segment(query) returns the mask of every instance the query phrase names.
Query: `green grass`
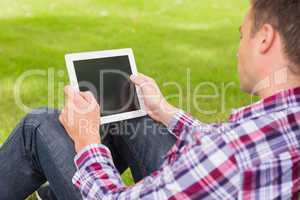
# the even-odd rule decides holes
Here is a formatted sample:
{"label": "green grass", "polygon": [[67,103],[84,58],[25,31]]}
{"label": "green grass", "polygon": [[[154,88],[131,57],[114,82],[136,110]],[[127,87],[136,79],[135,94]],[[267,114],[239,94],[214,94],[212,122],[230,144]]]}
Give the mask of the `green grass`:
{"label": "green grass", "polygon": [[[178,99],[172,97],[170,101],[188,111],[203,121],[208,122],[224,120],[232,108],[238,107],[250,103],[250,97],[240,92],[236,67],[236,55],[239,39],[238,29],[248,5],[247,1],[235,0],[166,0],[162,1],[156,0],[83,0],[79,1],[69,0],[20,0],[0,0],[0,7],[0,123],[0,143],[5,141],[9,133],[24,113],[15,103],[14,86],[19,77],[28,70],[42,70],[46,72],[50,68],[55,75],[55,79],[51,81],[54,85],[54,97],[50,97],[48,103],[48,95],[47,76],[41,77],[33,76],[23,81],[21,97],[23,102],[31,108],[47,105],[61,108],[63,93],[60,87],[68,82],[64,60],[64,54],[72,52],[132,47],[134,49],[138,70],[155,78],[165,95],[176,94],[176,86],[165,85],[166,82],[175,81],[182,87],[183,99],[182,104],[178,105]],[[217,96],[211,99],[203,98],[196,99],[198,106],[203,110],[213,110],[217,112],[210,114],[199,113],[194,105],[185,106],[193,102],[187,93],[196,89],[197,83],[208,81],[216,85],[218,90],[222,89],[222,84],[233,84],[227,91],[222,108],[222,96]],[[200,88],[200,94],[213,94],[214,90],[208,86]],[[190,83],[187,83],[187,68],[191,71]],[[127,183],[132,183],[128,172],[124,178]]]}

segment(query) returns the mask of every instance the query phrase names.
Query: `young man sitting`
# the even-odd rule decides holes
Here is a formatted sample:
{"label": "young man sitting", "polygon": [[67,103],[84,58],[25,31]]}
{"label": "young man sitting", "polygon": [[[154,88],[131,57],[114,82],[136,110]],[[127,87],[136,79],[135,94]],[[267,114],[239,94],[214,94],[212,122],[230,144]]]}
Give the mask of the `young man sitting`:
{"label": "young man sitting", "polygon": [[[241,27],[241,40],[238,56],[241,87],[244,91],[258,95],[262,99],[258,102],[236,111],[232,114],[228,122],[219,124],[203,124],[168,103],[157,89],[154,80],[142,74],[131,78],[134,83],[141,88],[149,116],[108,125],[99,130],[100,123],[99,106],[90,92],[76,92],[69,87],[65,89],[67,101],[62,112],[45,108],[36,110],[26,116],[14,130],[0,150],[0,200],[23,199],[41,186],[45,181],[49,181],[52,192],[59,199],[164,199],[297,199],[300,187],[300,0],[252,0],[250,8]],[[128,187],[121,181],[120,174],[130,166],[136,184]],[[83,114],[75,108],[84,109],[91,106],[95,108]],[[81,119],[88,122],[85,129],[79,126]],[[98,133],[107,136],[102,141]],[[124,130],[125,124],[133,129]]]}

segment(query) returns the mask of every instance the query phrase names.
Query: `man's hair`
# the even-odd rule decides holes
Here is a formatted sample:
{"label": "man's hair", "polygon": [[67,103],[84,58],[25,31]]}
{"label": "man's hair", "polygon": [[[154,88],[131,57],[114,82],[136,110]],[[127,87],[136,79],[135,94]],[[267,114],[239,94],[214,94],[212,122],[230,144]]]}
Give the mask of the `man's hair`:
{"label": "man's hair", "polygon": [[[282,41],[284,45],[283,50],[285,54],[291,63],[292,64],[300,67],[300,0],[251,0],[252,9],[251,9],[253,21],[252,33],[254,35],[259,31],[263,24],[267,23],[272,25],[279,33],[281,37]],[[296,69],[296,71],[300,71],[300,69]]]}

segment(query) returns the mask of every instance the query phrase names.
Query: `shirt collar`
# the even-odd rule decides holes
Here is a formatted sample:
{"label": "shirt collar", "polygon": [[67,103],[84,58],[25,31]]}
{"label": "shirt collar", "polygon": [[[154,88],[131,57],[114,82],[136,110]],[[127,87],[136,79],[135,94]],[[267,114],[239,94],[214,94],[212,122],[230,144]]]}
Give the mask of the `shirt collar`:
{"label": "shirt collar", "polygon": [[277,111],[285,109],[289,107],[300,106],[300,87],[295,88],[281,91],[276,94],[261,100],[255,103],[245,107],[243,107],[234,111],[231,115],[229,120],[232,122],[239,122],[244,120],[247,119],[260,116],[271,113]]}

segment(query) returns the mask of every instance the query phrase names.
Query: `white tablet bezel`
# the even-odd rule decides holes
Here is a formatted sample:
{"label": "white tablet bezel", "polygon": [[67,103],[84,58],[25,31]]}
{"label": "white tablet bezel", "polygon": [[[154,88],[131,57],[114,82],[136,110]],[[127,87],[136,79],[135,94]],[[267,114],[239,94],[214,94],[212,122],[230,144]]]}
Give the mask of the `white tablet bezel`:
{"label": "white tablet bezel", "polygon": [[[88,52],[76,53],[66,54],[65,57],[70,83],[77,91],[79,91],[79,87],[77,78],[74,66],[74,61],[94,59],[101,58],[111,57],[124,56],[128,56],[132,73],[133,75],[137,75],[137,70],[135,61],[132,49],[128,48],[126,49],[110,50],[100,51]],[[126,112],[118,114],[115,114],[107,116],[101,117],[101,124],[105,124],[134,118],[141,117],[147,115],[144,104],[140,89],[139,88],[135,86],[136,88],[138,100],[140,105],[140,109],[135,111]]]}

